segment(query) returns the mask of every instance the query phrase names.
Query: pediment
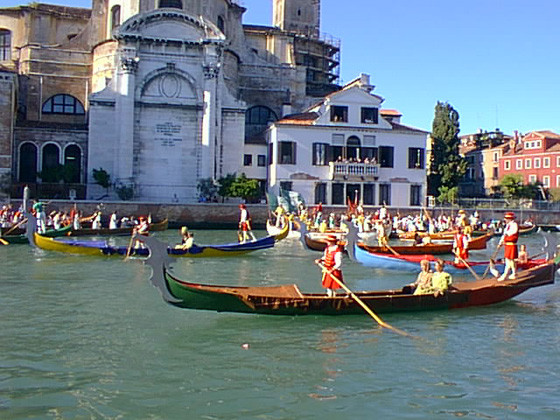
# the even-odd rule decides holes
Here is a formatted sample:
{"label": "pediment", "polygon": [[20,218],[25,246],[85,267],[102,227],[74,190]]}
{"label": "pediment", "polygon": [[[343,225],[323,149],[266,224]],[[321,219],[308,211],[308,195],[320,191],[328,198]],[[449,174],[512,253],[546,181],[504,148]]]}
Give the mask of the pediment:
{"label": "pediment", "polygon": [[215,41],[224,41],[225,38],[221,32],[215,25],[201,17],[194,17],[178,10],[157,10],[136,15],[127,20],[115,31],[114,35],[116,39],[136,39],[149,40],[163,42],[168,41],[188,43],[203,43]]}

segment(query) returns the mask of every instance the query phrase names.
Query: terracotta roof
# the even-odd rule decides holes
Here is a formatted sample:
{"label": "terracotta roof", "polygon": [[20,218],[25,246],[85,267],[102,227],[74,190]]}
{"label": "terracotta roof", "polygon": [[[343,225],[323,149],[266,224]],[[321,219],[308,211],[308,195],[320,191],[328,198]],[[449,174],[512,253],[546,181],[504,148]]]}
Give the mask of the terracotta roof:
{"label": "terracotta roof", "polygon": [[394,116],[402,116],[402,112],[401,114],[398,110],[390,109],[381,109],[380,112],[381,115]]}
{"label": "terracotta roof", "polygon": [[556,143],[547,149],[546,148],[546,152],[560,152],[560,143]]}
{"label": "terracotta roof", "polygon": [[407,126],[400,124],[399,124],[392,121],[390,123],[395,130],[405,131],[412,132],[429,134],[429,132],[427,131],[412,127]]}
{"label": "terracotta roof", "polygon": [[307,125],[311,125],[320,115],[316,112],[305,112],[307,113],[293,114],[284,116],[283,118],[275,122],[275,124],[284,124]]}

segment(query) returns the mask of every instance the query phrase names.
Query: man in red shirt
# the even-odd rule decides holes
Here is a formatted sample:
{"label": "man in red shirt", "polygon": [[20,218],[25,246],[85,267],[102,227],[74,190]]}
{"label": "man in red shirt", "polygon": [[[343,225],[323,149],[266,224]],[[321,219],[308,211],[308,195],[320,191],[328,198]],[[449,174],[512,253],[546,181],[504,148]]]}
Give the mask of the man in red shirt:
{"label": "man in red shirt", "polygon": [[322,258],[314,261],[323,268],[322,285],[327,291],[327,295],[330,297],[336,297],[336,290],[341,288],[338,281],[343,282],[343,278],[341,269],[342,261],[342,250],[338,243],[338,238],[334,235],[329,235],[326,237],[327,245]]}
{"label": "man in red shirt", "polygon": [[508,212],[503,216],[506,223],[503,234],[498,245],[499,246],[504,246],[505,269],[501,277],[499,277],[498,281],[502,281],[506,279],[509,272],[511,271],[510,279],[515,279],[516,275],[516,259],[518,256],[518,249],[517,245],[519,234],[519,228],[517,223],[515,220],[515,214],[512,212]]}

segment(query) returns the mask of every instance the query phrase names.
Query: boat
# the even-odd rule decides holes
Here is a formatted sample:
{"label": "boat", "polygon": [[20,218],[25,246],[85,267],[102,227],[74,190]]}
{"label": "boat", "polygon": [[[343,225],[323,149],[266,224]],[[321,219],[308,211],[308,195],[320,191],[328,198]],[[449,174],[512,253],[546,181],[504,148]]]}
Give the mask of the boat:
{"label": "boat", "polygon": [[[125,246],[113,246],[108,244],[107,241],[82,240],[69,238],[63,240],[45,237],[35,233],[33,239],[36,246],[41,249],[81,255],[108,256],[127,256],[148,257],[148,249]],[[267,236],[254,241],[248,241],[244,243],[234,243],[219,245],[195,245],[187,250],[168,247],[168,254],[174,257],[201,258],[214,257],[230,257],[242,255],[259,250],[270,248],[274,246],[276,242],[285,238],[288,232],[288,227],[286,226],[285,230],[275,236]]]}
{"label": "boat", "polygon": [[[298,239],[301,237],[300,226],[300,222],[295,220],[293,221],[289,221],[289,229],[288,234],[286,238],[289,239]],[[266,227],[267,233],[271,236],[275,236],[279,234],[284,230],[284,226],[280,227],[276,227],[274,223],[269,220],[268,219],[266,223]]]}
{"label": "boat", "polygon": [[[341,295],[328,298],[325,294],[303,293],[296,284],[288,284],[273,286],[227,286],[196,283],[178,278],[170,272],[171,259],[166,251],[166,246],[153,237],[147,237],[139,239],[145,241],[150,250],[150,257],[144,262],[152,268],[151,282],[160,292],[165,302],[180,308],[228,312],[291,316],[298,315],[340,315],[365,314],[364,309],[351,296]],[[554,278],[559,260],[551,259],[539,265],[519,272],[516,279],[499,282],[494,279],[489,279],[477,281],[455,282],[446,293],[437,297],[433,294],[413,295],[409,285],[400,289],[377,291],[359,291],[354,293],[364,304],[376,313],[401,312],[454,309],[494,304],[510,299],[531,288],[554,283]]]}
{"label": "boat", "polygon": [[[123,236],[132,235],[133,230],[135,226],[129,226],[125,227],[121,227],[113,229],[107,228],[94,229],[90,228],[71,229],[69,236]],[[149,232],[163,231],[167,230],[169,222],[167,218],[161,221],[152,223],[149,224]]]}
{"label": "boat", "polygon": [[[413,255],[430,254],[435,255],[448,254],[452,254],[453,243],[449,241],[418,245],[390,245],[390,248],[386,247],[372,246],[364,244],[360,239],[360,235],[358,232],[358,242],[365,249],[371,252],[386,254],[392,254],[394,253],[406,255]],[[316,251],[324,251],[326,245],[326,241],[320,237],[302,233],[302,242],[305,248]],[[493,233],[489,232],[485,235],[473,238],[469,242],[469,250],[479,250],[486,249],[487,241],[493,237]]]}
{"label": "boat", "polygon": [[[353,256],[355,260],[365,266],[387,270],[407,271],[418,273],[420,270],[420,261],[424,259],[434,263],[438,258],[433,255],[428,254],[424,255],[401,255],[383,254],[371,252],[364,249],[359,245],[355,243]],[[444,260],[445,270],[452,274],[470,274],[471,270],[478,274],[486,274],[489,270],[490,261],[467,261],[468,266],[463,263],[455,263],[454,261]],[[518,264],[518,269],[527,269],[544,263],[545,259],[531,259],[525,265]],[[502,260],[497,260],[494,264],[494,268],[503,272],[504,264]]]}
{"label": "boat", "polygon": [[[0,238],[10,244],[25,244],[29,243],[29,241],[27,233],[23,233],[19,234],[2,236]],[[71,226],[66,226],[59,229],[47,229],[45,233],[42,234],[43,236],[51,238],[58,237],[67,236],[71,230]]]}

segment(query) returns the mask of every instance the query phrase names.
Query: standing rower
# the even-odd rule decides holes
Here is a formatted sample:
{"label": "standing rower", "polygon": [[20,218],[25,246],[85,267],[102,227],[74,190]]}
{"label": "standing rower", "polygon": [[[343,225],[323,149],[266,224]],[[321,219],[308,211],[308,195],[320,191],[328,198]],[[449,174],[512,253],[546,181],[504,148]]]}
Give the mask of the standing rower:
{"label": "standing rower", "polygon": [[342,288],[335,279],[335,278],[343,283],[343,278],[341,269],[342,261],[342,250],[338,243],[338,238],[334,235],[329,235],[326,237],[327,245],[322,258],[315,260],[315,263],[321,265],[323,270],[322,285],[326,289],[328,297],[335,297],[337,289]]}
{"label": "standing rower", "polygon": [[515,214],[512,212],[507,212],[504,216],[506,224],[501,238],[499,242],[498,246],[504,246],[505,267],[504,272],[498,281],[502,281],[506,279],[507,275],[511,271],[510,279],[515,279],[516,275],[516,259],[518,256],[518,249],[517,245],[519,234],[519,228],[517,223],[515,220]]}

